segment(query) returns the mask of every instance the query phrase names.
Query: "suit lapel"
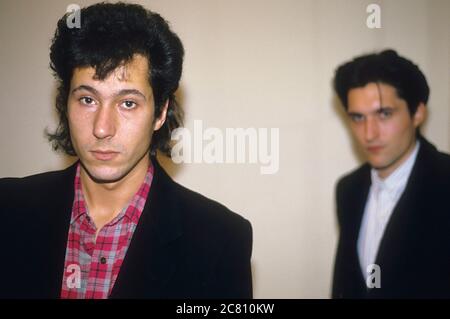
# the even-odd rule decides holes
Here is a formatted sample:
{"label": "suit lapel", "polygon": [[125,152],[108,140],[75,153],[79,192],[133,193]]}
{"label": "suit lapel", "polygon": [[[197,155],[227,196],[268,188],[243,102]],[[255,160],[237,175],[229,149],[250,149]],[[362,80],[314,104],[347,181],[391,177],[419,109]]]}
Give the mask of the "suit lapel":
{"label": "suit lapel", "polygon": [[399,252],[404,252],[408,249],[413,249],[409,243],[420,234],[417,228],[421,226],[419,221],[421,217],[420,202],[422,198],[421,194],[423,187],[426,187],[427,172],[428,166],[432,164],[429,156],[437,150],[423,138],[421,138],[421,146],[406,186],[404,191],[395,207],[390,219],[387,225],[377,253],[376,263],[382,265],[387,265],[392,258],[398,258]]}
{"label": "suit lapel", "polygon": [[347,201],[349,205],[348,210],[354,212],[353,217],[351,224],[351,229],[350,233],[351,239],[355,244],[355,252],[357,252],[357,243],[361,226],[362,221],[371,183],[370,176],[370,168],[367,166],[363,171],[356,182],[353,189],[354,195],[352,196],[354,200]]}
{"label": "suit lapel", "polygon": [[358,255],[357,244],[361,222],[370,185],[370,167],[366,164],[348,177],[342,180],[342,183],[338,187],[337,199],[339,222],[340,220],[340,236],[335,265],[335,272],[333,286],[333,297],[340,298],[360,298],[365,296],[366,291],[365,280],[360,265]]}
{"label": "suit lapel", "polygon": [[180,238],[182,234],[181,220],[177,201],[177,197],[174,193],[173,182],[153,157],[152,159],[155,171],[149,194],[142,214],[132,239],[111,294],[111,298],[156,298],[164,296],[164,288],[174,273],[181,255]]}
{"label": "suit lapel", "polygon": [[40,204],[38,207],[40,212],[37,216],[36,224],[38,225],[39,245],[36,246],[39,251],[38,269],[41,269],[40,278],[43,282],[41,286],[42,288],[40,295],[45,298],[59,298],[62,284],[65,257],[72,206],[74,195],[74,182],[76,163],[74,165],[61,172],[61,176],[52,179],[50,183],[43,182],[44,185],[48,185],[48,188],[43,190],[41,196],[38,200]]}
{"label": "suit lapel", "polygon": [[357,274],[359,280],[357,281],[361,283],[360,287],[363,292],[366,288],[365,279],[366,273],[363,273],[360,265],[358,251],[358,243],[359,235],[365,208],[370,188],[371,183],[370,174],[370,168],[368,165],[363,171],[358,180],[355,188],[354,189],[355,194],[354,195],[355,200],[347,202],[351,205],[348,210],[355,212],[352,222],[350,236],[351,236],[350,241],[353,245],[352,252],[353,250],[353,258],[352,263],[354,264],[355,274]]}

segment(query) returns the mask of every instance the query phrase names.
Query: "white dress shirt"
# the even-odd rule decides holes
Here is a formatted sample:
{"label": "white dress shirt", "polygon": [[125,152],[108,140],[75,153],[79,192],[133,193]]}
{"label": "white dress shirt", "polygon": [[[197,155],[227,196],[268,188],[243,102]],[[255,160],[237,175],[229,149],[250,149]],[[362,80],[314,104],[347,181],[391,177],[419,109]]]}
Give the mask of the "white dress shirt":
{"label": "white dress shirt", "polygon": [[368,274],[366,271],[368,265],[374,264],[382,237],[394,209],[404,191],[416,159],[420,144],[417,140],[414,150],[407,160],[385,179],[380,178],[376,170],[372,168],[371,173],[371,184],[360,229],[357,246],[360,264],[364,277]]}

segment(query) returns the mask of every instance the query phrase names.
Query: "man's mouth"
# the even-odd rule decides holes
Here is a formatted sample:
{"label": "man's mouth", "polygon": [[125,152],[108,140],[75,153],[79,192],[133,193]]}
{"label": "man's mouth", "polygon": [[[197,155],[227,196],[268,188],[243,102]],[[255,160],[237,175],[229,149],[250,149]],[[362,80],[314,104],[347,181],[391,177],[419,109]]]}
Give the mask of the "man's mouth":
{"label": "man's mouth", "polygon": [[377,153],[381,151],[384,147],[382,146],[369,146],[371,147],[367,147],[368,152],[373,153]]}
{"label": "man's mouth", "polygon": [[97,160],[106,161],[110,160],[117,156],[120,153],[115,151],[109,150],[92,150],[94,151],[90,151]]}

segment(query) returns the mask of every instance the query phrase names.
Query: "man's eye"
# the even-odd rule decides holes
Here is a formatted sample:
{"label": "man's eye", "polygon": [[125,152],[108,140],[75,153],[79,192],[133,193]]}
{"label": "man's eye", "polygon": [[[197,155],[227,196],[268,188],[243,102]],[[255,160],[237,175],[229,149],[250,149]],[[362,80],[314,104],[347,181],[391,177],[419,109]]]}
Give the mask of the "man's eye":
{"label": "man's eye", "polygon": [[383,110],[379,112],[379,117],[382,119],[386,119],[391,117],[392,115],[392,111],[388,110]]}
{"label": "man's eye", "polygon": [[351,121],[356,122],[354,123],[362,122],[364,120],[364,116],[359,114],[350,114],[350,117]]}
{"label": "man's eye", "polygon": [[138,105],[135,102],[127,100],[127,101],[122,102],[121,106],[125,108],[126,109],[132,109],[136,107]]}
{"label": "man's eye", "polygon": [[79,99],[81,103],[87,105],[91,105],[95,103],[93,102],[95,102],[93,98],[87,97],[83,97]]}

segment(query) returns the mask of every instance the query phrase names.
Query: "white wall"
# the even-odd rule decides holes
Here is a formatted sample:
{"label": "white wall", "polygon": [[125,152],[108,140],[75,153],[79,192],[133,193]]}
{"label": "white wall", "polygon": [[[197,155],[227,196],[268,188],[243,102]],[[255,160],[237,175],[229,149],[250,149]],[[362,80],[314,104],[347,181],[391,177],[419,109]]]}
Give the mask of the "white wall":
{"label": "white wall", "polygon": [[[187,51],[180,95],[187,114],[186,126],[192,129],[194,120],[202,120],[206,127],[280,128],[280,169],[276,175],[261,175],[257,164],[185,164],[180,167],[168,166],[177,181],[223,203],[252,222],[254,231],[254,246],[253,261],[255,298],[328,298],[329,294],[337,231],[334,209],[334,185],[338,177],[359,164],[331,87],[331,80],[336,66],[356,55],[389,47],[418,63],[427,76],[431,87],[430,116],[424,132],[440,149],[450,151],[450,78],[450,2],[445,0],[372,0],[244,0],[151,0],[138,2],[166,17],[182,40]],[[0,176],[23,176],[43,171],[64,168],[70,161],[52,151],[43,134],[44,127],[54,128],[56,124],[53,102],[55,87],[48,65],[48,49],[57,21],[70,3],[85,5],[95,1],[64,1],[48,0],[34,1],[0,0],[0,135],[1,155]],[[366,6],[373,2],[381,5],[382,29],[369,29],[366,25]]]}

